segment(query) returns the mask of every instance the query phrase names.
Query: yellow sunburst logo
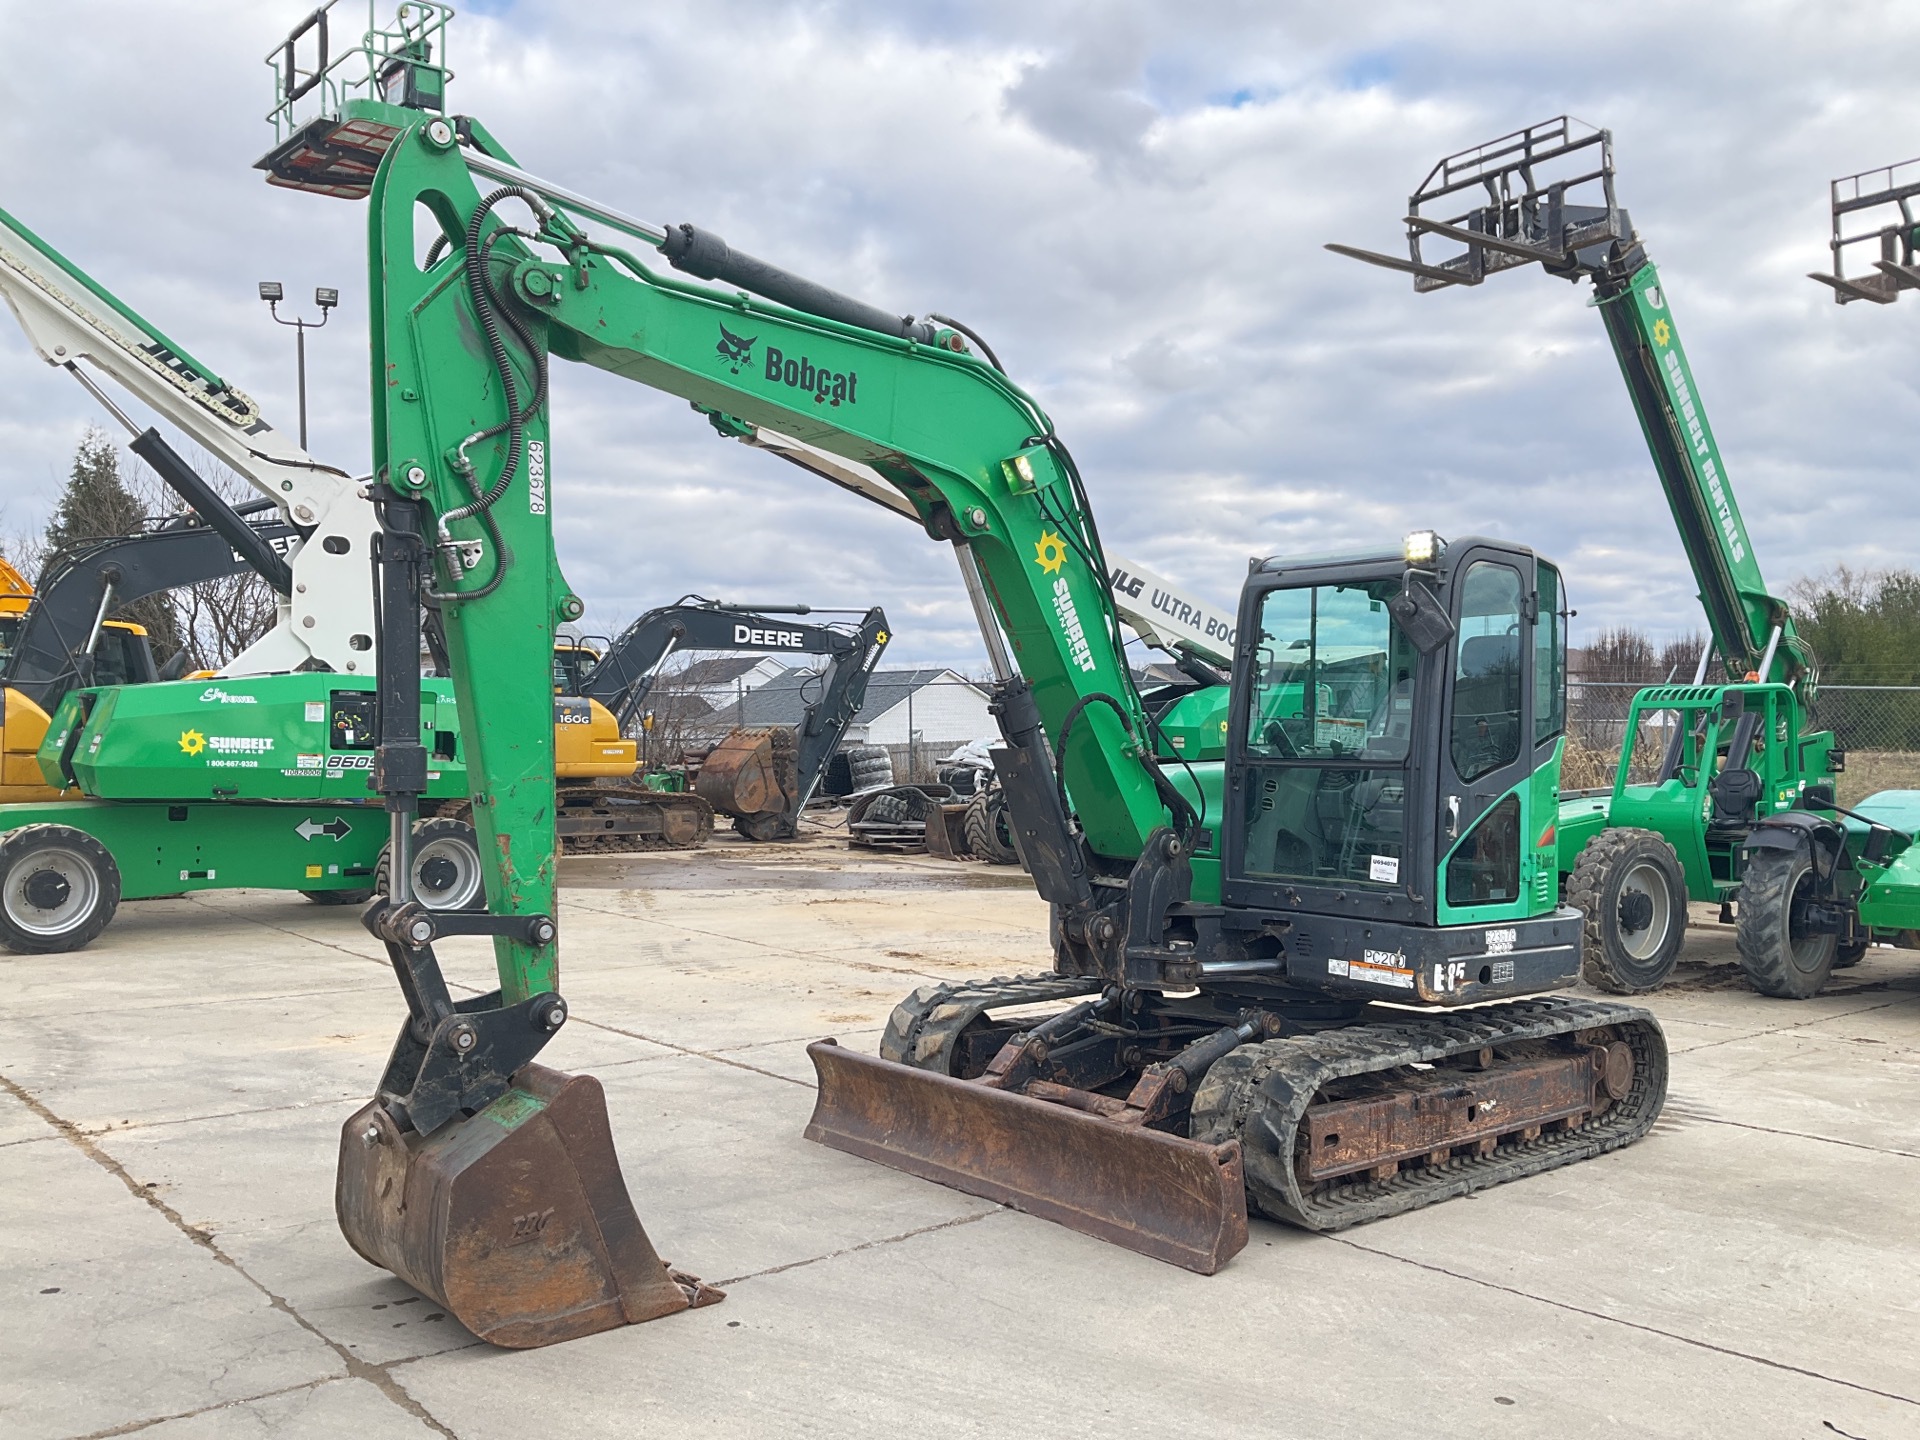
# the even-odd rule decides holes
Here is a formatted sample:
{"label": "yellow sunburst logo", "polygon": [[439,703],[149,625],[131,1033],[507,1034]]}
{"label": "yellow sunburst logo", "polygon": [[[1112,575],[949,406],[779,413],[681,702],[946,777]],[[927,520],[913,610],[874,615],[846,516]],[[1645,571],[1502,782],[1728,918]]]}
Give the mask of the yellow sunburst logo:
{"label": "yellow sunburst logo", "polygon": [[1042,570],[1049,574],[1057,573],[1063,567],[1068,553],[1066,545],[1059,534],[1047,530],[1036,544],[1036,561]]}
{"label": "yellow sunburst logo", "polygon": [[190,729],[181,733],[179,740],[179,747],[183,753],[189,756],[197,756],[204,752],[206,745],[205,735],[196,730]]}
{"label": "yellow sunburst logo", "polygon": [[1671,327],[1664,318],[1656,321],[1652,329],[1652,334],[1656,344],[1663,347],[1669,345],[1671,338]]}

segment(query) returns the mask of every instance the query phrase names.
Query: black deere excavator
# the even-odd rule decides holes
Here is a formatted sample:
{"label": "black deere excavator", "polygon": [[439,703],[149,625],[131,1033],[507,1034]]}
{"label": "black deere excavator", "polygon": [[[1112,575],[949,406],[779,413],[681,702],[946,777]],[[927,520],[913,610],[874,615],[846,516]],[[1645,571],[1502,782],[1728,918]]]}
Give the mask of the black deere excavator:
{"label": "black deere excavator", "polygon": [[[799,726],[735,729],[700,761],[693,794],[715,813],[729,816],[737,833],[756,842],[789,839],[797,833],[799,817],[864,701],[867,682],[891,635],[882,609],[869,608],[855,624],[810,624],[782,618],[825,613],[807,605],[742,607],[691,595],[643,614],[608,644],[562,641],[555,649],[555,694],[572,699],[584,715],[588,701],[600,703],[612,714],[622,735],[643,726],[647,702],[667,660],[679,651],[723,651],[824,657],[827,665],[808,695]],[[571,849],[579,845],[582,832],[571,830],[564,786],[560,822]]]}

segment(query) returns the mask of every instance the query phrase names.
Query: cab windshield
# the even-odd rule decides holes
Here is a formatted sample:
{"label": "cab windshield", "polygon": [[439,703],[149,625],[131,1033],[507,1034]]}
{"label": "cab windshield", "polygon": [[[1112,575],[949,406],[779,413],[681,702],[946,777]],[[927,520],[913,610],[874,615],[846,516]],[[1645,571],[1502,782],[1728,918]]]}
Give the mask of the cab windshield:
{"label": "cab windshield", "polygon": [[1342,585],[1272,591],[1264,600],[1247,735],[1251,754],[1282,759],[1404,762],[1408,754],[1416,650],[1388,615],[1386,602],[1400,592],[1398,578]]}
{"label": "cab windshield", "polygon": [[1384,889],[1401,886],[1406,830],[1406,780],[1413,722],[1417,650],[1388,614],[1387,603],[1402,589],[1399,578],[1272,591],[1263,599],[1246,720],[1248,771],[1243,856],[1246,874],[1296,881]]}

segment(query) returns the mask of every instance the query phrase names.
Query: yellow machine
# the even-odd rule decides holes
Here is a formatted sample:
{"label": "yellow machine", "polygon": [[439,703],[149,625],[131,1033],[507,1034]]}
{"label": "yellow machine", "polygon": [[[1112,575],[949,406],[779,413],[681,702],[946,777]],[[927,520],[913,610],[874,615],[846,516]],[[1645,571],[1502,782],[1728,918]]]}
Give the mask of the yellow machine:
{"label": "yellow machine", "polygon": [[[9,683],[0,687],[0,805],[56,799],[62,793],[45,782],[36,758],[49,726],[49,713],[26,691]],[[35,594],[32,584],[5,558],[0,556],[0,675],[11,676],[13,654]],[[144,627],[130,622],[106,621],[101,626],[102,659],[131,680],[150,680],[156,677]]]}

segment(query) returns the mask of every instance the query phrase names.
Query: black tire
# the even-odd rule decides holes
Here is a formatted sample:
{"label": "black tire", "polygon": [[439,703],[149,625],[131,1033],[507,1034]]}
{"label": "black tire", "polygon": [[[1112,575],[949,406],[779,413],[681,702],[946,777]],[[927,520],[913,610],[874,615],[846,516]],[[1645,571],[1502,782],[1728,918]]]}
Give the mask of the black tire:
{"label": "black tire", "polygon": [[890,752],[884,746],[856,746],[844,751],[848,759],[851,790],[857,791],[892,785],[895,780]]}
{"label": "black tire", "polygon": [[926,820],[929,805],[919,792],[905,791],[891,791],[876,795],[862,814],[862,821],[897,825]]}
{"label": "black tire", "polygon": [[977,794],[969,803],[964,814],[963,827],[968,849],[975,857],[993,864],[1017,865],[1020,857],[1015,845],[1003,791],[995,789]]}
{"label": "black tire", "polygon": [[1750,983],[1760,993],[1778,998],[1807,999],[1819,993],[1835,968],[1839,947],[1838,933],[1812,933],[1801,928],[1798,918],[1814,885],[1811,858],[1805,851],[1757,850],[1750,852],[1742,877],[1736,924],[1736,939],[1742,967]]}
{"label": "black tire", "polygon": [[1835,969],[1845,969],[1858,965],[1864,958],[1869,947],[1869,941],[1862,939],[1839,943],[1836,948]]}
{"label": "black tire", "polygon": [[299,893],[312,903],[322,906],[357,906],[365,904],[377,892],[371,887],[358,887],[349,889],[325,890],[304,890]]}
{"label": "black tire", "polygon": [[1638,994],[1655,990],[1669,979],[1685,938],[1688,915],[1684,870],[1672,845],[1653,831],[1630,828],[1604,830],[1585,846],[1566,885],[1566,901],[1583,913],[1582,978],[1595,987],[1615,994]]}
{"label": "black tire", "polygon": [[[486,909],[484,879],[476,833],[467,822],[446,817],[436,817],[417,822],[413,830],[413,862],[415,898],[430,909],[476,911]],[[391,873],[390,850],[383,847],[375,872],[375,892],[387,896]]]}
{"label": "black tire", "polygon": [[114,915],[121,897],[121,876],[114,858],[98,840],[81,830],[57,824],[39,824],[17,828],[0,841],[0,944],[19,954],[64,953],[84,948],[99,936]]}

